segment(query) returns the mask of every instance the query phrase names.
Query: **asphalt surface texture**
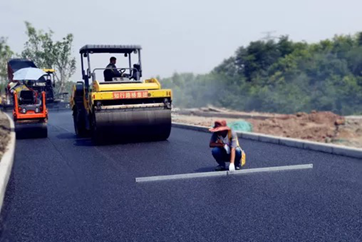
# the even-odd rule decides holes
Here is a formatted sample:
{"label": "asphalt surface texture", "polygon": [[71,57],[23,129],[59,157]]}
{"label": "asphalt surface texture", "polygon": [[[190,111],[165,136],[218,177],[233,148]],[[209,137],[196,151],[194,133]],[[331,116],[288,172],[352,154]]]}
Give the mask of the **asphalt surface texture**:
{"label": "asphalt surface texture", "polygon": [[213,171],[216,164],[208,147],[210,134],[174,128],[168,141],[121,144],[94,146],[89,139],[75,137],[71,115],[70,111],[51,112],[48,126],[49,136],[45,139],[31,139],[17,140],[15,163],[8,185],[0,222],[1,241],[362,241],[362,160],[247,140],[239,140],[247,155],[247,164],[245,169],[250,168],[304,164],[314,164],[314,169],[231,176],[141,183],[134,182],[136,177]]}

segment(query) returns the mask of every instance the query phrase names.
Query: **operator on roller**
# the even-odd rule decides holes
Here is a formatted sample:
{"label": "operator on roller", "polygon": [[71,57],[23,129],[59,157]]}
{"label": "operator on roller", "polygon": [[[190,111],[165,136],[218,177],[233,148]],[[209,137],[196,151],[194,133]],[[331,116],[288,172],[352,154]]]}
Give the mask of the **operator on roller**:
{"label": "operator on roller", "polygon": [[226,170],[225,162],[230,162],[229,169],[230,171],[239,170],[241,169],[241,158],[244,153],[239,145],[237,134],[229,127],[227,125],[225,120],[215,121],[213,128],[209,129],[209,131],[213,132],[209,145],[212,150],[212,154],[216,161],[219,165],[214,169],[217,171]]}
{"label": "operator on roller", "polygon": [[122,73],[117,70],[116,63],[116,57],[111,57],[110,59],[110,63],[106,66],[106,70],[104,70],[104,80],[107,81],[113,81],[113,78],[116,77],[122,77]]}
{"label": "operator on roller", "polygon": [[12,94],[16,91],[18,93],[19,93],[23,90],[30,90],[28,86],[26,84],[28,83],[25,81],[21,82],[17,81],[13,81],[8,84],[8,88],[11,94],[12,92]]}
{"label": "operator on roller", "polygon": [[41,99],[38,98],[39,94],[39,93],[35,91],[31,88],[32,84],[32,81],[30,80],[25,80],[21,82],[17,81],[8,83],[8,87],[10,91],[10,93],[14,94],[15,91],[18,95],[19,102],[21,102],[21,92],[24,91],[31,91],[33,94],[35,103],[40,103],[41,105]]}

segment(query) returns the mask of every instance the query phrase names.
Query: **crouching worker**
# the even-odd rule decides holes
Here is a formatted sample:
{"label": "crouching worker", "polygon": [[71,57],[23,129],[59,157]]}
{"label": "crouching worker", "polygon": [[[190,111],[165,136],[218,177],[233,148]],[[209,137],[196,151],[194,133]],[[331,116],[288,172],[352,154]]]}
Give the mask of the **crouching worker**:
{"label": "crouching worker", "polygon": [[212,154],[218,164],[218,166],[214,169],[217,171],[226,170],[225,162],[230,162],[229,171],[240,170],[242,165],[241,163],[242,155],[245,155],[239,145],[237,134],[232,130],[227,125],[225,120],[221,120],[219,121],[215,121],[213,128],[209,129],[213,133],[209,145],[212,150]]}

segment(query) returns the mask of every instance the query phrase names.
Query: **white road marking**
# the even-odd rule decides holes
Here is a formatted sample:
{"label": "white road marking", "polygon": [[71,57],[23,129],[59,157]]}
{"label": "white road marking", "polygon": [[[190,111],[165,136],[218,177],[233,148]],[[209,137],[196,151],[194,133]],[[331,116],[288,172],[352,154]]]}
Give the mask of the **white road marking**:
{"label": "white road marking", "polygon": [[304,164],[302,165],[294,165],[284,166],[270,167],[258,168],[246,169],[235,171],[228,171],[212,172],[192,173],[182,174],[170,175],[158,176],[140,177],[136,178],[136,182],[139,183],[143,182],[162,181],[168,180],[187,179],[196,178],[213,177],[217,177],[233,175],[239,175],[256,173],[267,172],[287,171],[294,170],[312,169],[314,164]]}

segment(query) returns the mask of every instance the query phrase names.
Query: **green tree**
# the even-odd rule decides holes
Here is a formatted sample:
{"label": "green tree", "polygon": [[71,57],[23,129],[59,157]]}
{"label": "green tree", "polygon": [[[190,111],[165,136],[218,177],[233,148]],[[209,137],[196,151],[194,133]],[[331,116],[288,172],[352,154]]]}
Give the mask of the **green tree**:
{"label": "green tree", "polygon": [[2,92],[7,82],[7,64],[8,60],[12,57],[14,53],[13,52],[7,43],[7,39],[3,37],[0,37],[0,89],[0,95]]}
{"label": "green tree", "polygon": [[317,43],[295,42],[289,40],[288,36],[282,36],[276,41],[255,41],[246,46],[242,46],[237,49],[234,55],[226,59],[209,73],[204,75],[176,74],[170,78],[162,79],[167,87],[174,89],[174,105],[180,107],[200,107],[210,104],[222,107],[231,108],[236,110],[290,113],[303,111],[308,113],[312,110],[331,111],[342,115],[357,114],[362,114],[362,31],[354,35],[337,35],[330,39],[323,40]]}
{"label": "green tree", "polygon": [[58,93],[64,92],[66,83],[75,72],[76,68],[76,61],[72,54],[73,34],[68,34],[59,41],[53,41],[53,31],[44,32],[43,30],[36,30],[29,22],[25,22],[26,28],[26,32],[28,39],[24,46],[24,49],[22,53],[22,57],[30,59],[34,61],[38,67],[43,68],[50,68],[55,69],[55,77],[57,85],[57,89]]}

